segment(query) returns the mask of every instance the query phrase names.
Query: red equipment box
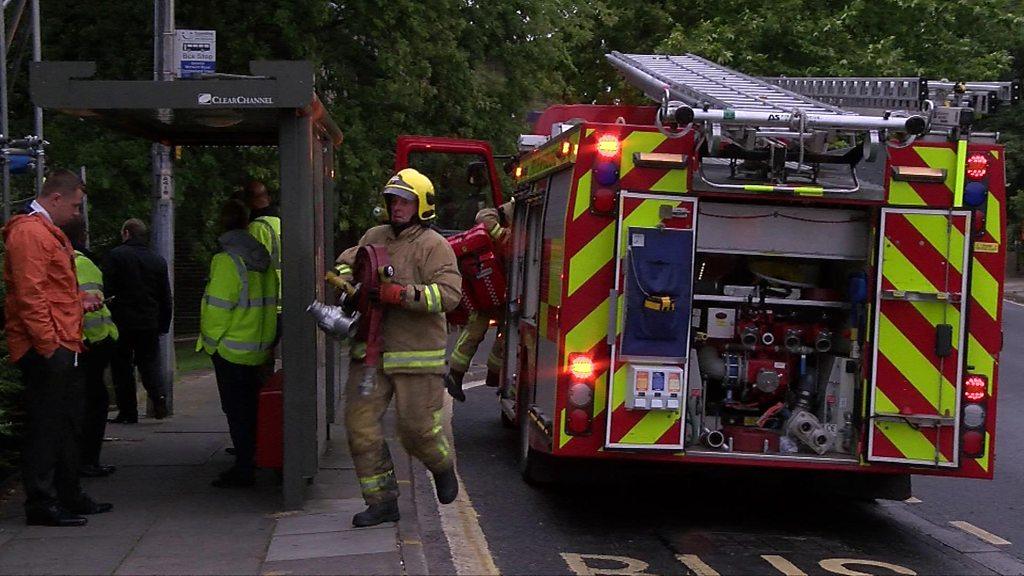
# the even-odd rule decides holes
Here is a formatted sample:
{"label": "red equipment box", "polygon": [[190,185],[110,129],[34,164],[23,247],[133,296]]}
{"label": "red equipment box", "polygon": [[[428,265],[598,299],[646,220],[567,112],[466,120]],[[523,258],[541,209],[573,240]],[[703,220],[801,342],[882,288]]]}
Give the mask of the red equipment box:
{"label": "red equipment box", "polygon": [[283,465],[283,371],[279,370],[270,377],[259,392],[257,424],[257,433],[255,458],[257,466],[263,468],[281,469]]}

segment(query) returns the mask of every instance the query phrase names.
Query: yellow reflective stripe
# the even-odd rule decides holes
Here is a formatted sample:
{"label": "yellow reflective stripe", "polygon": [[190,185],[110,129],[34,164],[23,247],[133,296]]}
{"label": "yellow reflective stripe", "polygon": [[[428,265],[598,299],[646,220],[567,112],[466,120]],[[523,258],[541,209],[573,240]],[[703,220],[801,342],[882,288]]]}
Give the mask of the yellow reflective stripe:
{"label": "yellow reflective stripe", "polygon": [[668,138],[658,132],[652,132],[637,130],[628,135],[622,142],[621,150],[620,179],[625,178],[634,168],[634,154],[639,152],[644,153],[651,152]]}
{"label": "yellow reflective stripe", "polygon": [[393,489],[398,488],[393,469],[386,472],[372,476],[358,478],[363,493],[370,494],[389,489]]}
{"label": "yellow reflective stripe", "polygon": [[[955,386],[942,375],[929,358],[925,357],[920,351],[883,312],[879,317],[879,336],[878,349],[921,395],[941,415],[947,410],[952,414],[957,400]],[[942,384],[942,406],[939,405],[939,393],[938,386]]]}
{"label": "yellow reflective stripe", "polygon": [[608,302],[604,300],[575,326],[570,329],[565,337],[565,361],[567,366],[569,352],[586,352],[605,337],[608,319]]}
{"label": "yellow reflective stripe", "polygon": [[[962,263],[965,239],[963,234],[947,219],[946,215],[926,214],[902,214],[907,220],[933,247],[940,254],[946,256],[956,271],[962,273]],[[949,218],[962,219],[966,224],[966,218],[959,216],[952,216]]]}
{"label": "yellow reflective stripe", "polygon": [[587,170],[577,181],[573,212],[573,220],[575,220],[589,209],[590,203],[592,170]]}
{"label": "yellow reflective stripe", "polygon": [[445,349],[438,350],[417,351],[403,352],[385,352],[383,355],[383,364],[384,368],[402,367],[423,368],[444,366],[445,362]]}
{"label": "yellow reflective stripe", "polygon": [[887,239],[884,244],[882,257],[883,265],[883,276],[890,281],[897,290],[924,292],[939,292],[940,290],[921,274],[913,264],[897,247],[894,243]]}
{"label": "yellow reflective stripe", "polygon": [[424,291],[426,298],[428,312],[436,313],[442,310],[441,296],[439,287],[435,284],[431,284],[426,286]]}
{"label": "yellow reflective stripe", "polygon": [[972,272],[971,293],[977,302],[994,321],[997,317],[999,283],[997,281],[985,267],[975,262]]}
{"label": "yellow reflective stripe", "polygon": [[957,144],[956,161],[955,167],[954,202],[955,207],[963,206],[963,199],[965,184],[965,176],[967,148],[967,139],[960,139]]}
{"label": "yellow reflective stripe", "polygon": [[433,416],[434,425],[431,431],[434,436],[435,436],[438,450],[442,456],[444,463],[448,463],[450,460],[450,456],[451,452],[448,444],[446,435],[443,432],[442,418],[443,414],[443,409],[434,411]]}
{"label": "yellow reflective stripe", "polygon": [[1003,217],[1003,211],[998,197],[990,191],[987,196],[986,226],[986,230],[992,237],[996,243],[1000,243],[1002,238],[1001,235],[1001,225]]}
{"label": "yellow reflective stripe", "polygon": [[[952,192],[956,184],[957,172],[957,155],[955,151],[947,147],[916,146],[913,149],[929,168],[938,168],[946,170],[946,179],[943,184]],[[962,163],[959,170],[963,169]]]}
{"label": "yellow reflective stripe", "polygon": [[909,182],[897,181],[890,178],[889,183],[889,194],[888,203],[893,204],[916,206],[922,206],[926,204],[925,202]]}
{"label": "yellow reflective stripe", "polygon": [[602,231],[597,234],[578,252],[570,258],[569,267],[569,274],[567,295],[570,296],[613,257],[615,230],[614,222],[605,227]]}
{"label": "yellow reflective stripe", "polygon": [[673,169],[667,171],[666,175],[655,183],[649,190],[659,192],[680,193],[687,192],[686,186],[687,178],[687,169]]}
{"label": "yellow reflective stripe", "polygon": [[[936,454],[935,445],[922,433],[907,423],[893,420],[875,420],[874,425],[899,451],[906,459],[928,461],[934,461]],[[876,389],[875,400],[875,406],[876,412],[896,413],[900,411],[885,394]],[[939,456],[939,462],[949,462],[940,451]]]}
{"label": "yellow reflective stripe", "polygon": [[675,411],[662,410],[650,411],[626,433],[618,443],[627,444],[654,445],[661,436],[665,434],[672,425],[679,420],[679,413]]}

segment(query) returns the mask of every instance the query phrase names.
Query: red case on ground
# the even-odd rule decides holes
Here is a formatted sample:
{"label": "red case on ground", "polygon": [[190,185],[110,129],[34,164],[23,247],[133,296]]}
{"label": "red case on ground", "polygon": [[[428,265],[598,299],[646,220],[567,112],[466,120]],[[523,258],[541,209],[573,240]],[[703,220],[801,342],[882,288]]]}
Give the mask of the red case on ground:
{"label": "red case on ground", "polygon": [[255,458],[257,466],[263,468],[281,469],[283,465],[283,371],[278,370],[267,381],[259,392],[257,424],[257,433]]}

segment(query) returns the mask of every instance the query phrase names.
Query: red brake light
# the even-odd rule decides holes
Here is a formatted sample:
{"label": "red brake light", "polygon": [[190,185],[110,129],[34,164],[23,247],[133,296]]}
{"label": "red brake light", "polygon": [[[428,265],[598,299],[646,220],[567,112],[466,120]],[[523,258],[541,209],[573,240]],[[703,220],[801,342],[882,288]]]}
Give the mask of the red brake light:
{"label": "red brake light", "polygon": [[607,134],[600,137],[597,144],[597,151],[602,157],[611,158],[619,154],[620,146],[619,140],[615,135]]}
{"label": "red brake light", "polygon": [[970,402],[978,402],[983,401],[987,393],[987,381],[983,376],[977,375],[971,375],[964,381],[963,394],[965,399]]}
{"label": "red brake light", "polygon": [[603,215],[613,215],[616,210],[617,195],[615,190],[601,187],[594,191],[592,195],[592,207],[593,211]]}
{"label": "red brake light", "polygon": [[982,180],[987,174],[989,162],[987,155],[979,153],[968,156],[966,163],[966,173],[968,177],[973,180]]}
{"label": "red brake light", "polygon": [[589,432],[591,421],[590,415],[582,409],[577,408],[569,411],[566,426],[568,432],[573,435],[584,435]]}
{"label": "red brake light", "polygon": [[569,357],[569,370],[572,376],[577,380],[586,381],[593,379],[594,373],[594,366],[592,358],[588,355],[584,354],[571,354]]}

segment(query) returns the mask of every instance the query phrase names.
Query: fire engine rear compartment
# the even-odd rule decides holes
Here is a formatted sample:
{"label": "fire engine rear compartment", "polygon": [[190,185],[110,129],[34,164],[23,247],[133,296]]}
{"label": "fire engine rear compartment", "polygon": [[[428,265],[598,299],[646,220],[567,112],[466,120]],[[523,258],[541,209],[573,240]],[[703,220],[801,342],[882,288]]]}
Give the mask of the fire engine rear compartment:
{"label": "fire engine rear compartment", "polygon": [[[793,205],[684,199],[665,195],[623,192],[619,223],[621,314],[619,340],[611,345],[617,368],[609,381],[610,404],[624,396],[623,408],[607,411],[606,448],[682,450],[689,454],[779,458],[807,458],[857,462],[862,420],[858,414],[862,397],[860,349],[864,346],[863,332],[853,329],[864,321],[871,253],[870,222],[878,215],[869,208],[822,208]],[[669,434],[647,439],[628,432],[639,419],[680,419],[678,427],[668,423]],[[629,203],[661,202],[658,214],[644,223]],[[675,225],[660,216],[672,216],[687,220]]]}

